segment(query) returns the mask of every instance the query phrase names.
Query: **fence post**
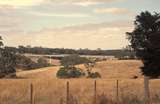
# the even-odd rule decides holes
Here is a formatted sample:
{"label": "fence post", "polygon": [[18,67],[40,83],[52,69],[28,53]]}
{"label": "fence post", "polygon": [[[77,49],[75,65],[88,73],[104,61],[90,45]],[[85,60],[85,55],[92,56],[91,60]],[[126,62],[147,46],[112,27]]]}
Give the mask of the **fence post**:
{"label": "fence post", "polygon": [[34,95],[33,84],[31,82],[30,89],[30,103],[32,104],[36,103],[34,101]]}
{"label": "fence post", "polygon": [[63,98],[61,96],[60,100],[60,104],[63,104]]}
{"label": "fence post", "polygon": [[117,104],[119,104],[119,80],[116,80],[116,100]]}
{"label": "fence post", "polygon": [[97,81],[95,79],[94,86],[94,104],[97,104]]}
{"label": "fence post", "polygon": [[149,84],[149,77],[145,76],[144,77],[144,88],[145,102],[148,104],[150,104],[150,97]]}
{"label": "fence post", "polygon": [[67,83],[66,88],[67,86],[66,95],[66,104],[69,104],[69,82],[67,80]]}

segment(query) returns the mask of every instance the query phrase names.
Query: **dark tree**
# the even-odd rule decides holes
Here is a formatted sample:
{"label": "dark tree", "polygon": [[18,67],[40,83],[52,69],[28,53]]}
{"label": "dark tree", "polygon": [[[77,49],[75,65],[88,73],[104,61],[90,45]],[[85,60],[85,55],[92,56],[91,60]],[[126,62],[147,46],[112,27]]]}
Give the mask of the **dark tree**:
{"label": "dark tree", "polygon": [[0,35],[0,49],[3,45],[2,38]]}
{"label": "dark tree", "polygon": [[76,54],[72,54],[72,55],[67,56],[63,58],[62,57],[61,64],[62,66],[67,67],[74,67],[76,65],[85,63],[89,61],[87,58],[81,57],[80,56]]}
{"label": "dark tree", "polygon": [[15,63],[15,54],[1,47],[3,46],[2,38],[0,36],[0,78],[15,72],[17,70],[14,69]]}
{"label": "dark tree", "polygon": [[127,33],[128,38],[129,42],[130,40],[131,46],[134,50],[135,51],[137,56],[141,59],[144,65],[141,69],[142,69],[142,73],[147,76],[154,77],[158,77],[160,74],[160,15],[159,13],[155,13],[151,14],[150,12],[146,11],[147,12],[142,12],[141,14],[136,16],[136,20],[134,22],[135,27],[133,31]]}

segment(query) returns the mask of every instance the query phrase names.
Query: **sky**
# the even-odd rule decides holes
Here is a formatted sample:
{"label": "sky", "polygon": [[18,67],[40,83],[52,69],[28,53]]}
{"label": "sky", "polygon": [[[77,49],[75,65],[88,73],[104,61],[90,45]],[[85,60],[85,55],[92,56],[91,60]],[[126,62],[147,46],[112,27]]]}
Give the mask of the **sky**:
{"label": "sky", "polygon": [[126,32],[131,32],[134,28],[133,21],[135,20],[135,16],[142,12],[142,11],[159,12],[160,8],[159,3],[160,5],[160,0],[0,0],[0,36],[2,36],[5,46],[14,46],[16,47],[20,45],[24,45],[39,46],[51,48],[70,48],[75,49],[84,48],[95,49],[99,48],[104,49],[120,49],[126,47],[129,43],[126,37]]}

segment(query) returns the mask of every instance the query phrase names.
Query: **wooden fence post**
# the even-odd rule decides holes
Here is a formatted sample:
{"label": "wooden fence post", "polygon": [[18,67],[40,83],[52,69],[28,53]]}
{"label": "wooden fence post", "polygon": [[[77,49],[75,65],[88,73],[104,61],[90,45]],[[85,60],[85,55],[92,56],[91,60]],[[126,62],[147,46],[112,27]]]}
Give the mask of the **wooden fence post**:
{"label": "wooden fence post", "polygon": [[63,104],[63,98],[61,96],[60,100],[60,104]]}
{"label": "wooden fence post", "polygon": [[144,77],[144,90],[145,102],[148,104],[150,104],[150,97],[149,84],[149,77],[145,76]]}
{"label": "wooden fence post", "polygon": [[66,104],[69,104],[69,82],[67,80],[67,83],[66,88],[67,86],[66,93]]}
{"label": "wooden fence post", "polygon": [[119,104],[119,80],[116,80],[116,100],[117,104]]}
{"label": "wooden fence post", "polygon": [[31,104],[35,104],[34,99],[34,93],[33,84],[31,82],[30,89],[30,102]]}
{"label": "wooden fence post", "polygon": [[94,86],[94,104],[97,104],[97,81],[95,79]]}

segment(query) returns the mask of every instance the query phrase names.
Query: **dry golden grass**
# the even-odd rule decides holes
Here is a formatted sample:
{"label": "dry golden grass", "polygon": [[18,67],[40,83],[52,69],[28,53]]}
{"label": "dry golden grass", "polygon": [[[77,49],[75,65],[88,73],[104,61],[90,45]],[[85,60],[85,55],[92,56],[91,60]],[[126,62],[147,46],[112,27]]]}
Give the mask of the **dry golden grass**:
{"label": "dry golden grass", "polygon": [[[30,96],[30,84],[33,83],[34,87],[35,96],[35,100],[36,104],[60,104],[60,99],[61,99],[65,100],[62,102],[65,102],[66,92],[66,82],[69,81],[70,83],[70,92],[74,97],[74,99],[78,99],[78,104],[92,104],[94,93],[94,79],[81,78],[77,79],[57,79],[56,77],[56,73],[58,69],[58,67],[49,67],[47,68],[42,68],[37,70],[22,72],[18,72],[17,75],[24,78],[25,79],[1,79],[0,82],[0,104],[29,104]],[[116,60],[112,61],[108,61],[102,62],[97,63],[95,68],[94,70],[98,71],[101,73],[102,77],[101,79],[97,79],[97,91],[98,95],[105,93],[106,96],[111,99],[115,99],[116,91],[116,81],[118,78],[119,82],[119,95],[122,96],[134,95],[142,99],[143,97],[143,77],[140,72],[140,71],[139,67],[143,64],[139,61],[135,60],[125,60],[123,61]],[[155,93],[160,94],[160,80],[152,80],[150,81],[151,95],[155,95]],[[135,75],[139,77],[137,79],[133,79],[131,78]],[[85,66],[81,65],[77,67],[85,68],[83,67]]]}

